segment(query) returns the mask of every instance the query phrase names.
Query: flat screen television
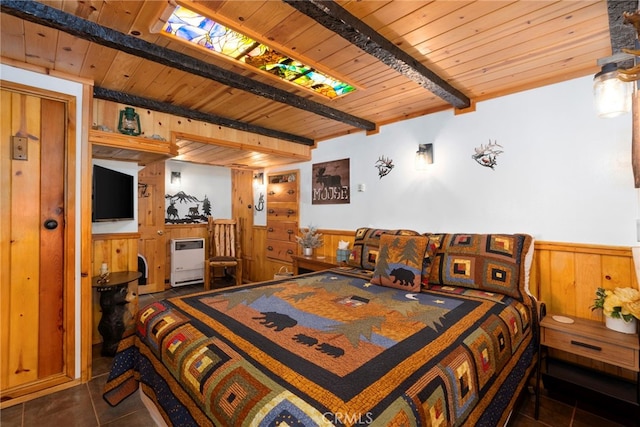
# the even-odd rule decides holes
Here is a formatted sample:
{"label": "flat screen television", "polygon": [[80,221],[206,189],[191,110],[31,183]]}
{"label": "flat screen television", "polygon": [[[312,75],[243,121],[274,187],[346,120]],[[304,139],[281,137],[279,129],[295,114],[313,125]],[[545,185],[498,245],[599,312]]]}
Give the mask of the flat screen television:
{"label": "flat screen television", "polygon": [[100,222],[130,220],[134,220],[134,177],[131,175],[100,166],[94,164],[93,169],[92,219],[93,222]]}

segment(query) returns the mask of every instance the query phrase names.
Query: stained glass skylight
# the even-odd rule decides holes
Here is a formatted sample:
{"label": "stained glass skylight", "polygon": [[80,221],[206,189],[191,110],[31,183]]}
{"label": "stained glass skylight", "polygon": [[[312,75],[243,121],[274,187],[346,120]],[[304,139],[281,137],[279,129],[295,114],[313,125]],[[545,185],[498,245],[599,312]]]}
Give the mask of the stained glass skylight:
{"label": "stained glass skylight", "polygon": [[213,52],[224,55],[235,60],[269,73],[287,81],[303,87],[331,99],[337,98],[355,90],[353,86],[322,73],[265,45],[208,18],[182,6],[178,6],[167,21],[162,30],[163,35],[171,35],[183,41],[194,44]]}

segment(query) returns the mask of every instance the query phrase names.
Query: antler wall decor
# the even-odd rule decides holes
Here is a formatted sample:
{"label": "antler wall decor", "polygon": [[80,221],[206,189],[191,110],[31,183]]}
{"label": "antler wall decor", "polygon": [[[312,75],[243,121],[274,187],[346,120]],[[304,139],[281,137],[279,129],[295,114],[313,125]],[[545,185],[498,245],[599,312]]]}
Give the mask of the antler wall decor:
{"label": "antler wall decor", "polygon": [[382,155],[376,162],[374,166],[378,169],[378,174],[380,179],[390,173],[391,171],[394,167],[393,160],[390,158],[386,158]]}
{"label": "antler wall decor", "polygon": [[481,144],[480,146],[474,149],[475,153],[471,156],[477,163],[483,166],[491,168],[493,170],[497,163],[497,156],[504,152],[498,148],[504,148],[496,142],[492,143],[489,138],[489,142],[486,146]]}

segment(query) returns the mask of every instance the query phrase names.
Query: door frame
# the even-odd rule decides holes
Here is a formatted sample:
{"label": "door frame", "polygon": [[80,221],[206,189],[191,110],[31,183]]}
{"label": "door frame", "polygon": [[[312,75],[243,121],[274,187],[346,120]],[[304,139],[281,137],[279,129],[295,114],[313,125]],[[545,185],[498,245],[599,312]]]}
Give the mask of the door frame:
{"label": "door frame", "polygon": [[[90,217],[90,186],[87,182],[90,160],[90,150],[83,149],[78,160],[78,146],[76,139],[78,129],[83,130],[82,124],[77,124],[77,99],[75,95],[67,94],[0,79],[0,89],[8,91],[53,100],[65,104],[65,158],[64,224],[65,222],[63,257],[63,294],[64,362],[63,372],[13,389],[6,395],[0,407],[4,408],[84,382],[90,378],[91,340],[86,341],[84,337],[91,333],[90,322],[91,277],[87,274],[90,257],[90,223],[85,219]],[[83,122],[89,117],[91,92],[88,85],[83,84]],[[0,264],[8,262],[9,255],[7,237],[7,230],[1,229],[0,233],[3,237]],[[3,284],[7,278],[4,268],[0,274]],[[84,136],[82,143],[83,148],[88,146],[88,137]],[[75,250],[79,240],[80,254]],[[80,349],[80,361],[75,359]],[[76,214],[80,205],[80,219]],[[3,198],[2,204],[9,202]],[[87,342],[87,347],[81,344]]]}

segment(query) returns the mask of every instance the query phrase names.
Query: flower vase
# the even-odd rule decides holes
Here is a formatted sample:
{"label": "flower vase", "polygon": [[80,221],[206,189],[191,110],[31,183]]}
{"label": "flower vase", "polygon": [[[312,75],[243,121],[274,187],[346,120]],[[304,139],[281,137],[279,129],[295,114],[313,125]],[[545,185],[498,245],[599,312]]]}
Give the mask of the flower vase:
{"label": "flower vase", "polygon": [[311,247],[305,247],[304,246],[303,251],[304,256],[312,256],[313,254],[313,248]]}
{"label": "flower vase", "polygon": [[616,318],[605,316],[605,324],[607,328],[616,331],[628,334],[632,334],[636,333],[637,329],[637,320],[634,318],[627,322],[621,318]]}

